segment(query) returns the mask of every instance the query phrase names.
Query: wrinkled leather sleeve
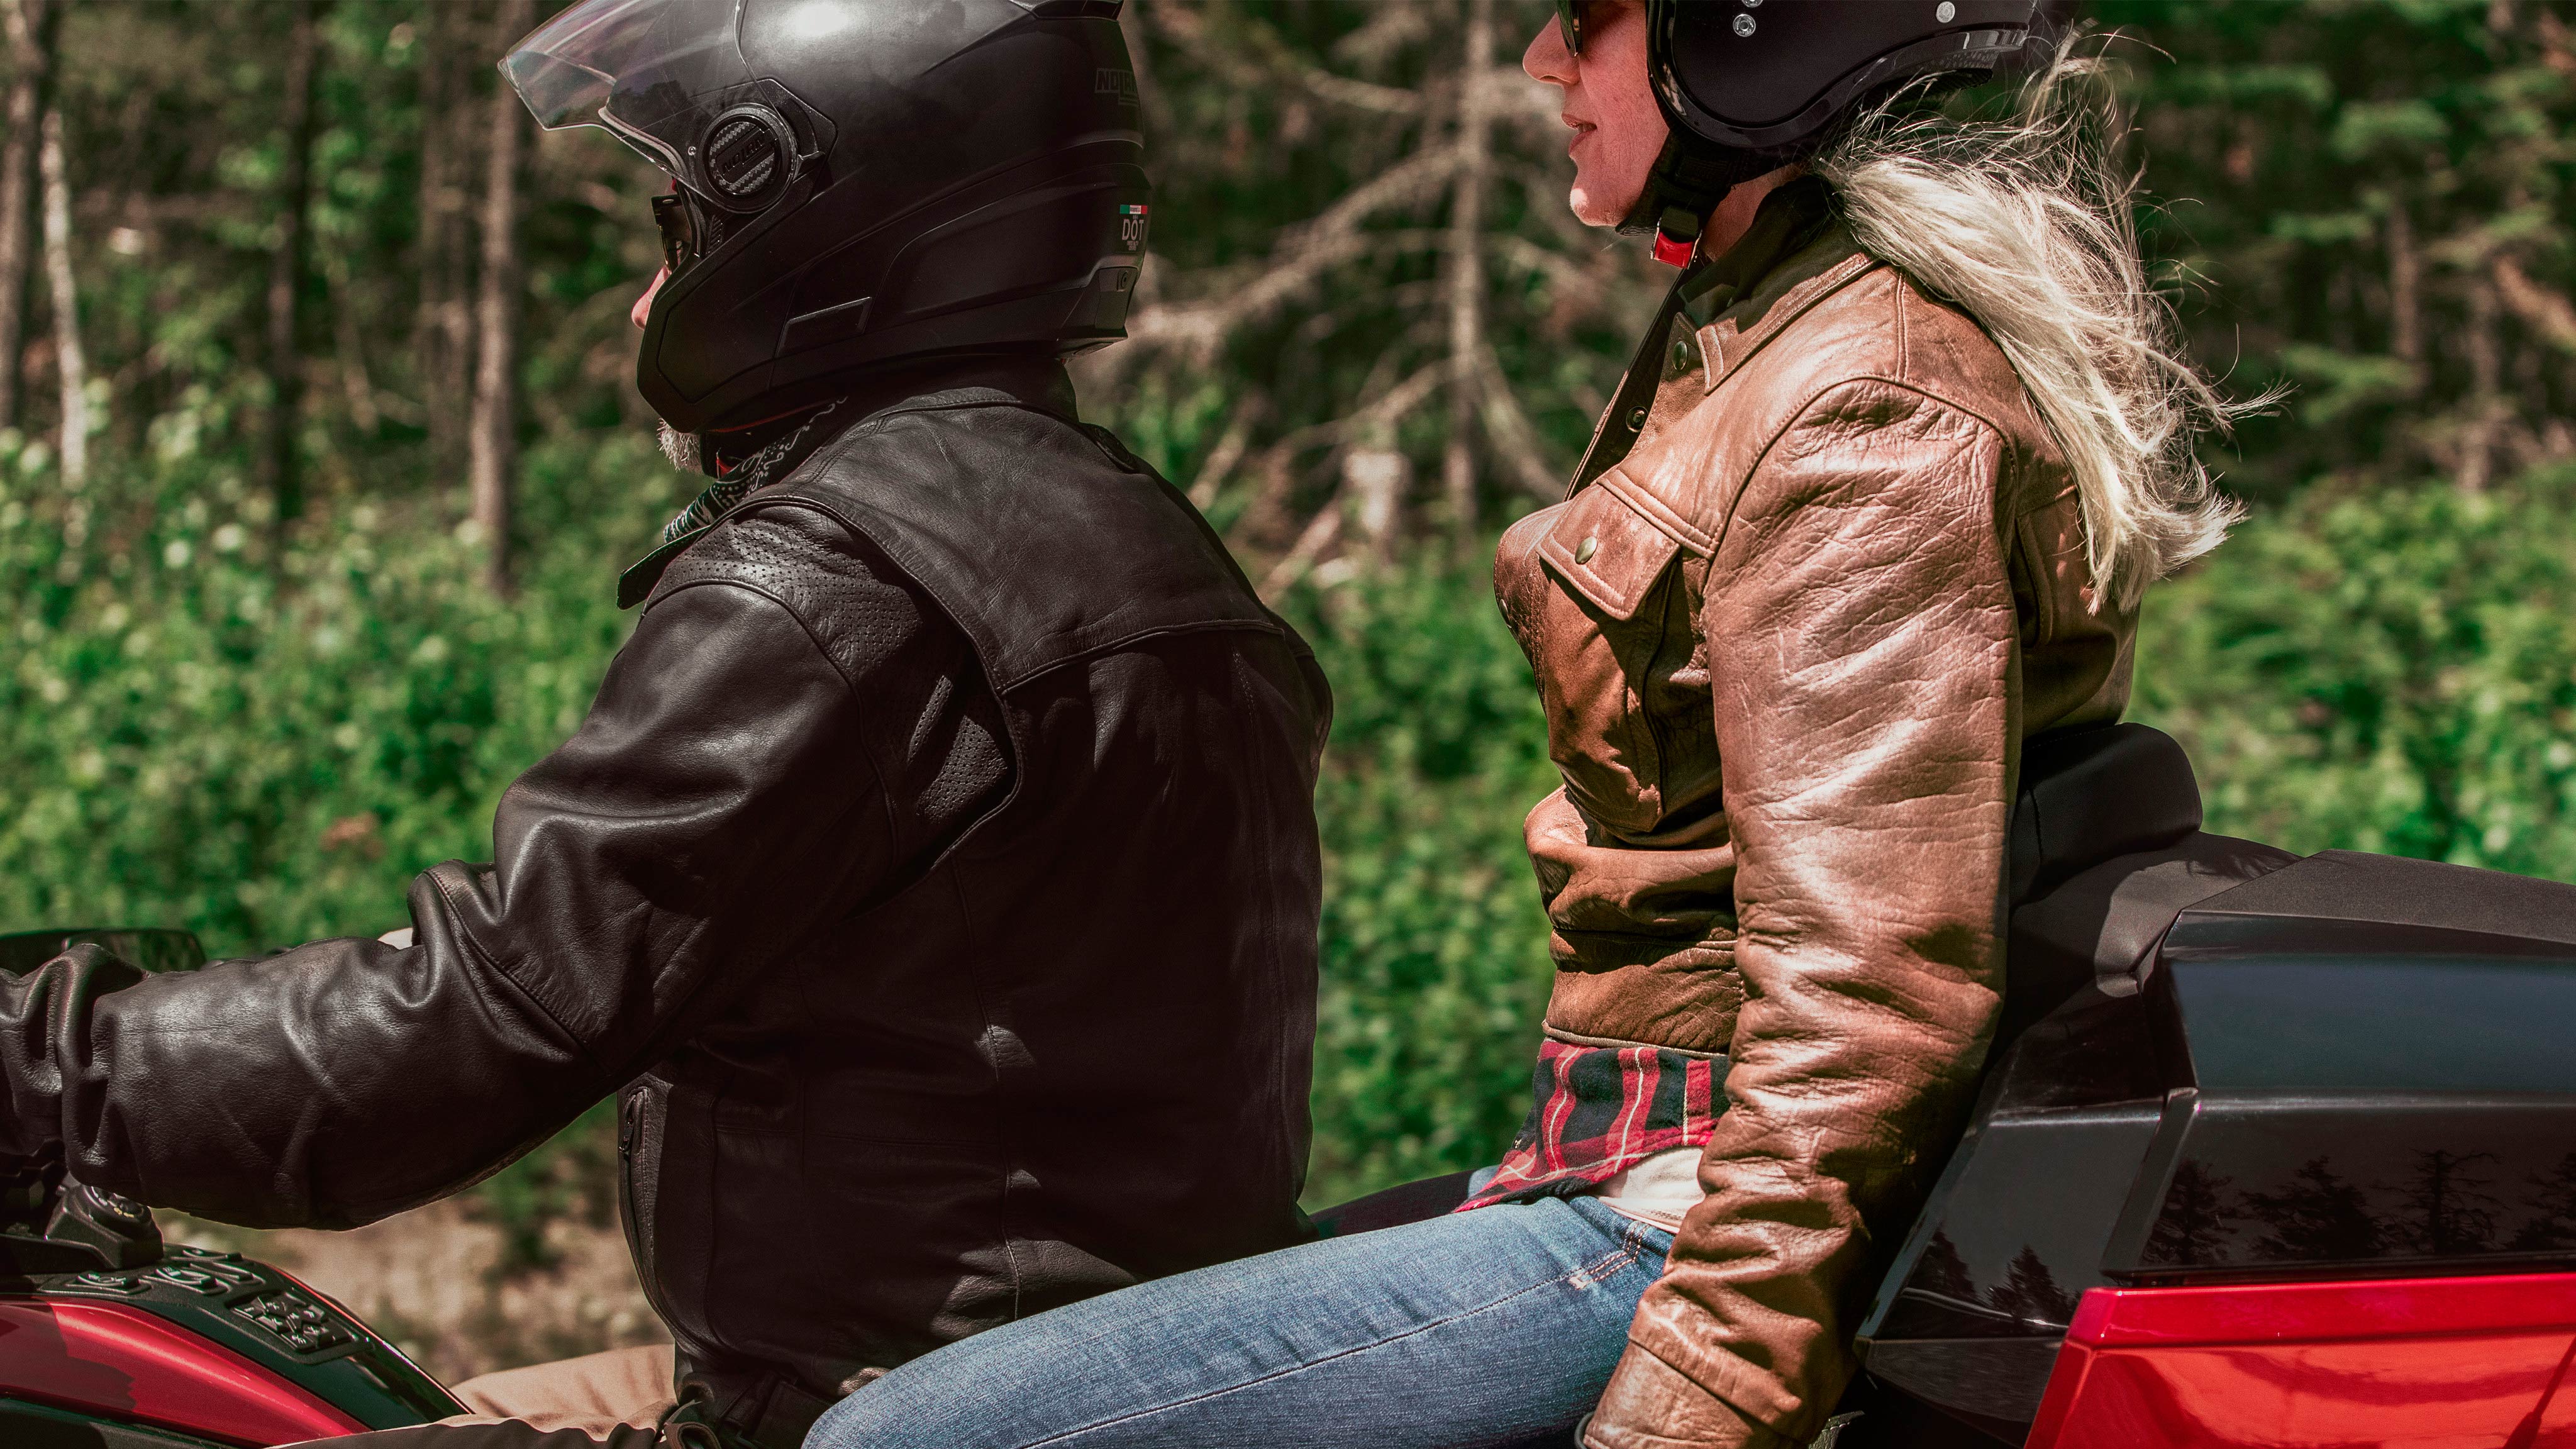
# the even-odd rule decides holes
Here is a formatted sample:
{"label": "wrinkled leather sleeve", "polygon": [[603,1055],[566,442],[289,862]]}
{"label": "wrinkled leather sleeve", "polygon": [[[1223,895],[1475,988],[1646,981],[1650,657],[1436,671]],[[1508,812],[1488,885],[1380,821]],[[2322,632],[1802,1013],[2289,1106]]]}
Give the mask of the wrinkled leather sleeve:
{"label": "wrinkled leather sleeve", "polygon": [[1889,382],[1839,385],[1803,410],[1755,468],[1710,564],[1703,617],[1726,805],[1738,852],[1736,964],[1746,992],[1728,1053],[1727,1102],[1700,1169],[1707,1196],[1685,1219],[1664,1277],[1645,1295],[1590,1439],[1597,1445],[1761,1444],[1771,1432],[1803,1444],[1818,1430],[1852,1372],[1847,1344],[1884,1239],[1903,1231],[1963,1110],[1991,1034],[2001,988],[1998,930],[2014,741],[2016,616],[1996,498],[2008,457],[1996,432],[1967,414]]}
{"label": "wrinkled leather sleeve", "polygon": [[399,950],[371,940],[333,940],[185,974],[146,977],[92,947],[72,951],[22,978],[0,978],[0,1155],[27,1157],[59,1145],[75,1176],[147,1202],[250,1225],[354,1226],[456,1191],[531,1148],[718,1011],[737,987],[848,909],[888,861],[888,809],[856,736],[853,687],[781,603],[744,587],[701,585],[656,602],[617,657],[581,730],[507,790],[496,812],[494,865],[441,864],[415,879],[409,899],[418,944]]}

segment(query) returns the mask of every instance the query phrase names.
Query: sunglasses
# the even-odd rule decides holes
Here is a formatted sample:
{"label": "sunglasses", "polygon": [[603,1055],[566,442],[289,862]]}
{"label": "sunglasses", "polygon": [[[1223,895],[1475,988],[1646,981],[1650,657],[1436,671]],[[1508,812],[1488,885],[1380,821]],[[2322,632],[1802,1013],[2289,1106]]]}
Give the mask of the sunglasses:
{"label": "sunglasses", "polygon": [[697,253],[696,227],[686,199],[675,190],[653,198],[651,203],[653,215],[660,234],[665,265],[675,276]]}
{"label": "sunglasses", "polygon": [[1561,32],[1569,53],[1578,56],[1582,54],[1585,32],[1592,0],[1556,0],[1556,10]]}

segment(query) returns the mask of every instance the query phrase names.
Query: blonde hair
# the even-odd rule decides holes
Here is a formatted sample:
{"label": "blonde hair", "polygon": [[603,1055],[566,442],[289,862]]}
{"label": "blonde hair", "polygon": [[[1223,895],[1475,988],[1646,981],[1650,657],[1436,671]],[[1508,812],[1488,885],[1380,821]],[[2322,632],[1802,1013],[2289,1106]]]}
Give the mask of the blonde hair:
{"label": "blonde hair", "polygon": [[2184,353],[2171,308],[2148,283],[2132,213],[2138,181],[2117,159],[2128,125],[2102,62],[2061,51],[2024,85],[2008,117],[1962,120],[1929,112],[1910,94],[1862,111],[1822,148],[1811,165],[1832,187],[1859,246],[1972,316],[2003,350],[2072,467],[2079,486],[2096,611],[2108,600],[2132,609],[2147,585],[2216,548],[2243,510],[2219,494],[2195,453],[2196,438],[2269,401],[2230,404]]}

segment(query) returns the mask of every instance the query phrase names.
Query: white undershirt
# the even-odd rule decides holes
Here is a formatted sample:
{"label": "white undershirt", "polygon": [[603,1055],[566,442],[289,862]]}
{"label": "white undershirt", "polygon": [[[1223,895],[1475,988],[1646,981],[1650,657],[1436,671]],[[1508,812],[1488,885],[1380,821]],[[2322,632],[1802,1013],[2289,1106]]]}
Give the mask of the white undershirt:
{"label": "white undershirt", "polygon": [[1657,1153],[1628,1167],[1604,1183],[1598,1195],[1605,1206],[1627,1217],[1677,1234],[1686,1213],[1704,1197],[1696,1174],[1704,1152],[1698,1147],[1679,1147]]}

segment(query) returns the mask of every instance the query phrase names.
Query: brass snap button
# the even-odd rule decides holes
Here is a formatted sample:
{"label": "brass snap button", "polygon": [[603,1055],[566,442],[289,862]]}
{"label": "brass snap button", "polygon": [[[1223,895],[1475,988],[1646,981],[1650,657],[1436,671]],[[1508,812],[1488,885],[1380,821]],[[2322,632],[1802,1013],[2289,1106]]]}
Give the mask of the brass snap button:
{"label": "brass snap button", "polygon": [[1686,338],[1676,340],[1671,348],[1672,365],[1675,371],[1687,371],[1695,362],[1695,351],[1690,341]]}
{"label": "brass snap button", "polygon": [[1626,419],[1626,426],[1631,432],[1641,431],[1648,417],[1648,409],[1644,406],[1638,406],[1629,412]]}
{"label": "brass snap button", "polygon": [[1575,551],[1575,559],[1577,563],[1587,563],[1597,554],[1599,542],[1597,536],[1587,536],[1580,542]]}

